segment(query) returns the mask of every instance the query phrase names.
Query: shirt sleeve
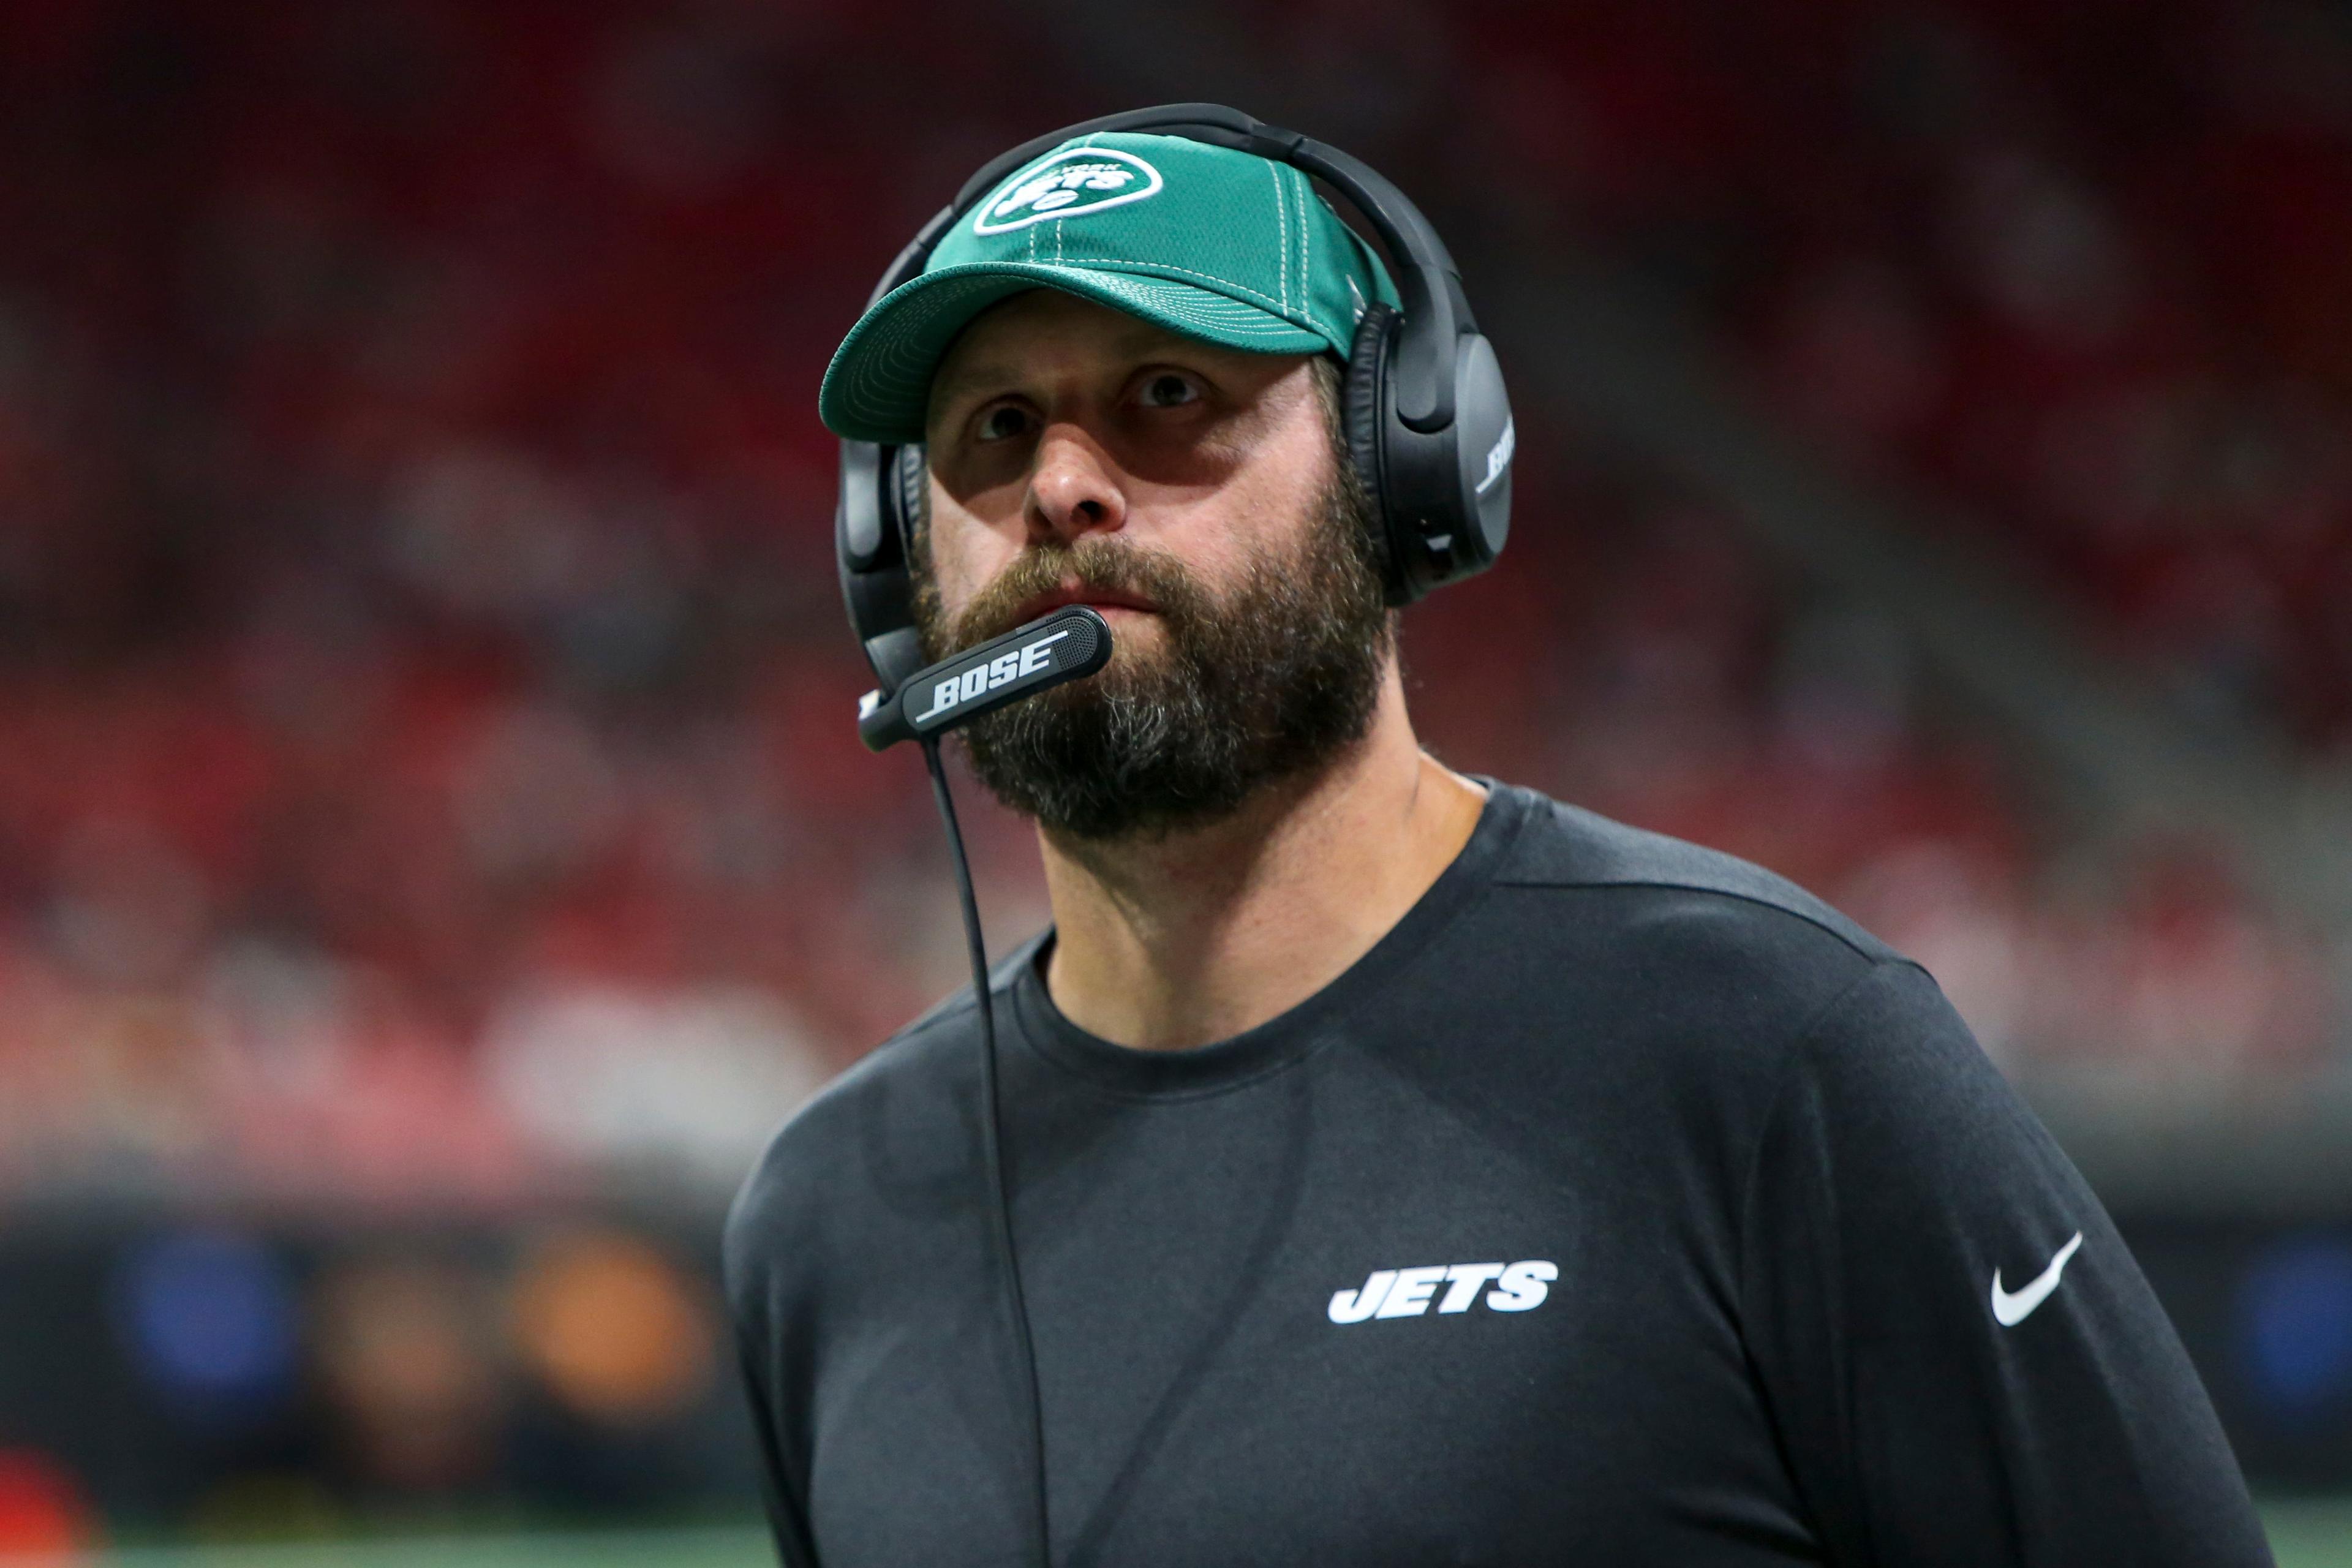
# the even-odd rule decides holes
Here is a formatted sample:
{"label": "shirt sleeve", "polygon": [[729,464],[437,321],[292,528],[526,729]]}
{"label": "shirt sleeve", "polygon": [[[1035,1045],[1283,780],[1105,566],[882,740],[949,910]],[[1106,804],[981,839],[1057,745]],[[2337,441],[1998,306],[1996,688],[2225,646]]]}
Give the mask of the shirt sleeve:
{"label": "shirt sleeve", "polygon": [[769,1401],[755,1371],[756,1361],[748,1354],[742,1358],[747,1401],[758,1444],[762,1501],[782,1568],[819,1568],[803,1513],[787,1489]]}
{"label": "shirt sleeve", "polygon": [[1740,1218],[1741,1322],[1785,1455],[1832,1563],[1842,1568],[2047,1568],[2113,1562],[2147,1568],[2231,1568],[2273,1563],[2238,1467],[2181,1343],[2114,1226],[2074,1167],[1994,1068],[1924,970],[1885,961],[1845,991],[1791,1052],[1755,1153]]}
{"label": "shirt sleeve", "polygon": [[782,1353],[773,1324],[769,1275],[762,1262],[761,1179],[757,1171],[734,1205],[728,1220],[722,1250],[726,1289],[749,1415],[756,1437],[762,1500],[782,1568],[820,1568],[800,1493],[785,1459],[785,1437],[778,1424]]}

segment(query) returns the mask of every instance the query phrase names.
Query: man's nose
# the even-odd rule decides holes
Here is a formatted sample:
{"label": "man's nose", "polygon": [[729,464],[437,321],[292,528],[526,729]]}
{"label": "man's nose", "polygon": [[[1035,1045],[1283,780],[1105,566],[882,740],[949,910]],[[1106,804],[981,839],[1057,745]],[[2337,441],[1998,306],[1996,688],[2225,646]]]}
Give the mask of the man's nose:
{"label": "man's nose", "polygon": [[1071,544],[1087,532],[1118,530],[1125,521],[1125,498],[1120,475],[1103,449],[1078,426],[1061,422],[1048,426],[1039,439],[1025,511],[1029,543]]}

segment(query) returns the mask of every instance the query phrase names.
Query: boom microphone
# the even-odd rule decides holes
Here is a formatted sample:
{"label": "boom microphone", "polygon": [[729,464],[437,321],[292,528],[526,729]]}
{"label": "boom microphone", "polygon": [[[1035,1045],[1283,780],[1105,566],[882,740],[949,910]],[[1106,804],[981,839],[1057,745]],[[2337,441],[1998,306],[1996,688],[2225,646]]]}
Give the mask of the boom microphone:
{"label": "boom microphone", "polygon": [[1098,611],[1072,604],[919,671],[901,682],[888,698],[869,690],[860,701],[858,722],[861,740],[877,752],[903,740],[929,738],[1022,698],[1101,669],[1111,655],[1112,640],[1108,624]]}
{"label": "boom microphone", "polygon": [[982,1037],[982,1155],[989,1181],[990,1242],[998,1260],[1020,1377],[1015,1392],[1025,1427],[1033,1541],[1040,1568],[1049,1563],[1050,1531],[1045,1479],[1044,1426],[1033,1337],[1011,1231],[1010,1199],[1003,1156],[997,1047],[986,952],[969,865],[940,752],[940,740],[949,730],[1014,701],[1103,668],[1113,652],[1109,626],[1098,611],[1072,604],[914,673],[886,697],[875,689],[859,701],[860,739],[874,752],[911,738],[920,744],[950,848],[960,898]]}

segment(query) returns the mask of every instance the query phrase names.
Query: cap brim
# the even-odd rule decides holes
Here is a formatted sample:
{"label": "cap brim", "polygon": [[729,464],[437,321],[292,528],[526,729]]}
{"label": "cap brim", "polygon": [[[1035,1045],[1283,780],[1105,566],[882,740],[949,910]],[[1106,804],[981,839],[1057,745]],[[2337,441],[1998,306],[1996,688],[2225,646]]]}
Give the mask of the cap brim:
{"label": "cap brim", "polygon": [[974,317],[998,300],[1030,289],[1047,287],[1114,308],[1182,336],[1254,353],[1314,353],[1333,349],[1325,337],[1270,310],[1194,285],[1154,276],[1064,264],[989,262],[948,268],[917,277],[875,303],[846,335],[827,369],[820,395],[820,416],[830,430],[845,438],[891,444],[921,442],[930,382],[952,341]]}

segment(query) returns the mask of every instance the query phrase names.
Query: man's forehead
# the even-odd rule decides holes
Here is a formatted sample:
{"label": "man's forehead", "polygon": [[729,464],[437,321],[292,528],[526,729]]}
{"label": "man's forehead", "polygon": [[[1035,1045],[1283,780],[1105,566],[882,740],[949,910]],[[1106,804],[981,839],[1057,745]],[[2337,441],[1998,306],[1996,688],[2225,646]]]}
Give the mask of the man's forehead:
{"label": "man's forehead", "polygon": [[1035,289],[1012,297],[979,315],[950,348],[933,382],[932,401],[976,388],[1014,384],[1035,374],[1043,365],[1076,355],[1116,363],[1144,359],[1179,346],[1217,352],[1125,312],[1052,289]]}

